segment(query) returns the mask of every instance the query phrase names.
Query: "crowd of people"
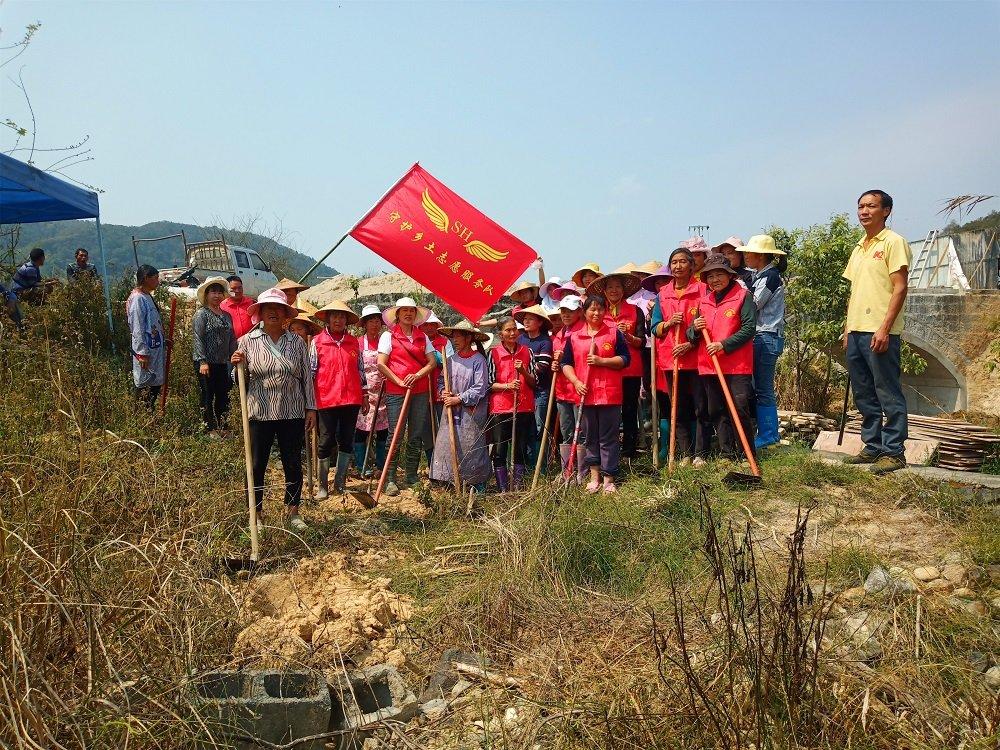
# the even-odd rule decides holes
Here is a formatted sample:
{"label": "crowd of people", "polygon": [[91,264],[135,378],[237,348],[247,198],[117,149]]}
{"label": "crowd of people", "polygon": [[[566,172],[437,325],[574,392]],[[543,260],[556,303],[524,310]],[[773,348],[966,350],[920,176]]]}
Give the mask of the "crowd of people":
{"label": "crowd of people", "polygon": [[[422,460],[432,483],[461,483],[477,492],[520,490],[538,460],[544,432],[550,450],[540,463],[590,493],[614,494],[623,468],[645,451],[658,450],[657,460],[700,468],[715,455],[736,460],[779,443],[775,372],[784,344],[786,255],[769,235],[756,235],[745,243],[735,235],[711,247],[698,235],[677,244],[663,262],[630,263],[605,273],[596,263],[585,263],[569,276],[522,281],[509,290],[510,312],[495,320],[444,325],[435,313],[407,296],[383,310],[369,303],[358,314],[342,299],[317,309],[298,295],[309,287],[286,278],[254,300],[246,297],[239,276],[208,278],[197,287],[198,308],[192,320],[193,358],[206,432],[223,438],[236,366],[245,367],[254,479],[258,508],[262,511],[263,479],[272,447],[276,441],[285,477],[285,502],[292,527],[306,527],[298,512],[303,490],[302,454],[306,436],[317,429],[318,498],[345,491],[351,465],[361,479],[384,473],[384,493],[391,496],[418,482]],[[866,235],[854,249],[843,275],[852,284],[843,341],[866,448],[852,461],[875,464],[877,474],[905,466],[906,408],[900,385],[900,336],[910,252],[904,239],[885,227],[893,201],[883,190],[871,190],[858,199],[858,217]],[[142,265],[127,304],[136,392],[152,408],[164,383],[167,334],[153,294],[160,282],[157,269]],[[32,270],[22,266],[15,284],[33,283]],[[93,272],[79,252],[73,274]],[[44,257],[30,259],[36,273]]]}

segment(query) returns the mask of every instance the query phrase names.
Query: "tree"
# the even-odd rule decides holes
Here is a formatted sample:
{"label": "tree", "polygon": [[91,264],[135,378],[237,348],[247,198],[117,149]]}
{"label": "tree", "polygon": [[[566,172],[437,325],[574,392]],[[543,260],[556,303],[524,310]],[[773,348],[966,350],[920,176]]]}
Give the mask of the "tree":
{"label": "tree", "polygon": [[[801,410],[823,412],[828,408],[830,386],[845,324],[850,285],[841,275],[854,247],[863,236],[863,229],[852,225],[847,214],[834,214],[826,224],[817,224],[805,229],[786,230],[778,226],[767,229],[779,248],[788,253],[788,263],[786,289],[786,356],[779,372],[779,397],[783,404]],[[903,372],[920,373],[926,368],[926,362],[903,344]]]}

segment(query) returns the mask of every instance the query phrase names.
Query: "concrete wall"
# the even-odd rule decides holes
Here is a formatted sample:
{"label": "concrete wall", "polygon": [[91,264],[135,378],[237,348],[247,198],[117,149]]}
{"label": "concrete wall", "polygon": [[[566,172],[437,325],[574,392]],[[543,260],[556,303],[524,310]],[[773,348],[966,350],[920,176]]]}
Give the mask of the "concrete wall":
{"label": "concrete wall", "polygon": [[[909,409],[912,413],[933,415],[945,411],[961,410],[968,407],[969,397],[966,373],[973,357],[980,352],[970,348],[969,334],[978,318],[1000,305],[1000,290],[982,290],[963,292],[945,289],[911,290],[907,297],[903,339],[928,361],[926,372],[919,375],[904,375],[903,382]],[[984,349],[990,343],[983,341],[980,348]]]}

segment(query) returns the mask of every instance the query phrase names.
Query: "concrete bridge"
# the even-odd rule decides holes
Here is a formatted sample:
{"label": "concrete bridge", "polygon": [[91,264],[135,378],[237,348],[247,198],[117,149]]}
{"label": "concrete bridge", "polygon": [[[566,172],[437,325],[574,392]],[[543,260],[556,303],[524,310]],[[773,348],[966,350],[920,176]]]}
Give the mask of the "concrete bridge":
{"label": "concrete bridge", "polygon": [[988,348],[997,334],[989,332],[989,323],[1000,319],[1000,290],[915,289],[910,288],[906,302],[903,340],[927,361],[928,367],[921,375],[904,375],[903,384],[910,412],[929,415],[968,409],[989,410],[981,404],[991,395],[985,389],[995,390],[1000,388],[1000,380],[989,378],[976,361]]}

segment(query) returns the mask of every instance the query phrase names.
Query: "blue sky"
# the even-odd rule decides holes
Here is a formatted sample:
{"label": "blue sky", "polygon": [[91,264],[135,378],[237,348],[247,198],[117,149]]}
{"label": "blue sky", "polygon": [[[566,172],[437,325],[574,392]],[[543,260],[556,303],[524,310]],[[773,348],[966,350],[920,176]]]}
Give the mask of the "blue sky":
{"label": "blue sky", "polygon": [[[861,190],[881,186],[897,200],[893,226],[911,240],[940,225],[940,200],[963,193],[1000,193],[1000,3],[626,3],[6,2],[0,5],[3,45],[16,41],[32,20],[44,24],[27,53],[2,70],[2,117],[28,119],[20,93],[8,79],[21,67],[38,123],[38,146],[64,145],[89,134],[94,161],[72,168],[71,176],[101,188],[104,221],[133,224],[162,219],[203,223],[260,213],[265,222],[284,226],[286,244],[316,257],[330,247],[415,160],[542,254],[549,272],[564,274],[589,259],[608,267],[662,257],[697,224],[709,225],[712,242],[734,233],[747,238],[768,225],[805,226],[840,211],[851,211]],[[328,262],[347,273],[388,268],[377,256],[349,239]],[[1000,197],[976,213],[1000,208]]]}

